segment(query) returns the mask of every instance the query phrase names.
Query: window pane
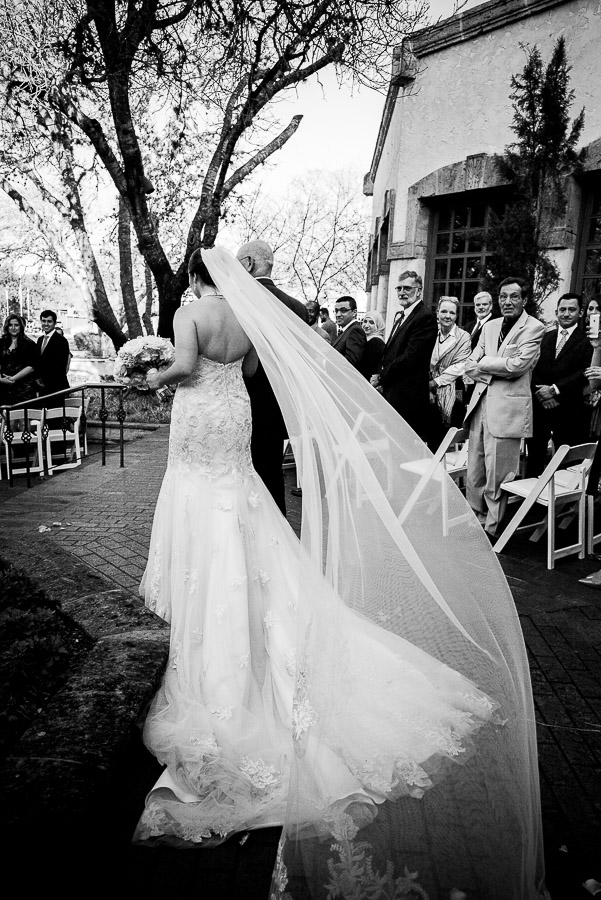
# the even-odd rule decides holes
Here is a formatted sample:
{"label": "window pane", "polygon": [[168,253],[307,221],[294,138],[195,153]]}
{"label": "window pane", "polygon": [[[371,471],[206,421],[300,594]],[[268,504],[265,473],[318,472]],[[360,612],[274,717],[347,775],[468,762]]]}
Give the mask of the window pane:
{"label": "window pane", "polygon": [[473,232],[470,232],[468,238],[468,247],[467,249],[469,253],[481,252],[484,246],[484,235],[483,231],[477,231]]}
{"label": "window pane", "polygon": [[464,258],[458,259],[451,259],[449,269],[449,278],[452,280],[462,280],[464,276],[463,270],[464,266]]}
{"label": "window pane", "polygon": [[592,216],[596,216],[601,215],[601,188],[597,188],[594,192],[593,197],[592,211],[591,212]]}
{"label": "window pane", "polygon": [[479,276],[481,265],[481,261],[479,256],[477,257],[467,257],[466,263],[465,278],[476,278]]}
{"label": "window pane", "polygon": [[436,306],[440,297],[446,294],[446,285],[443,281],[443,283],[433,283],[433,305]]}
{"label": "window pane", "polygon": [[601,243],[601,218],[591,218],[589,236],[588,243]]}
{"label": "window pane", "polygon": [[452,241],[451,252],[454,254],[463,253],[465,249],[465,233],[461,232],[459,233],[453,234]]}
{"label": "window pane", "polygon": [[438,218],[437,231],[449,231],[451,227],[452,210],[450,208],[446,208],[439,211]]}
{"label": "window pane", "polygon": [[471,207],[470,226],[472,228],[476,228],[483,227],[485,222],[485,216],[486,206],[483,204],[476,204]]}
{"label": "window pane", "polygon": [[447,276],[447,269],[448,261],[445,257],[445,259],[439,259],[435,261],[434,274],[434,280],[438,281],[442,280],[446,280]]}
{"label": "window pane", "polygon": [[456,208],[454,216],[454,230],[458,230],[466,228],[468,223],[468,217],[469,207],[465,206],[460,206]]}
{"label": "window pane", "polygon": [[592,249],[592,250],[587,251],[585,265],[585,275],[594,275],[601,274],[601,250]]}
{"label": "window pane", "polygon": [[463,292],[463,286],[462,282],[450,282],[448,288],[448,295],[453,296],[457,298],[461,301]]}
{"label": "window pane", "polygon": [[478,281],[466,281],[464,288],[464,299],[465,303],[473,303],[474,296],[478,293],[480,289],[480,285]]}
{"label": "window pane", "polygon": [[436,251],[436,255],[445,254],[449,252],[449,241],[450,235],[447,233],[437,234]]}

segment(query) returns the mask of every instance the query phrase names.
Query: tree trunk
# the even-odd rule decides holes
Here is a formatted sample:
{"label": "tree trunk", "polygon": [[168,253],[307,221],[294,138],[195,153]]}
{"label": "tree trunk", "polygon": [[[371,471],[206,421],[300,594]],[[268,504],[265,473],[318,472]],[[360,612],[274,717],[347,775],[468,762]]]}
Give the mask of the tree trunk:
{"label": "tree trunk", "polygon": [[133,284],[133,271],[131,249],[130,217],[126,202],[123,197],[119,195],[118,222],[118,235],[120,283],[129,339],[144,335],[138,309]]}
{"label": "tree trunk", "polygon": [[147,334],[150,335],[154,335],[154,331],[152,323],[153,287],[152,274],[150,269],[146,263],[145,266],[145,287],[146,291],[145,310],[141,317]]}

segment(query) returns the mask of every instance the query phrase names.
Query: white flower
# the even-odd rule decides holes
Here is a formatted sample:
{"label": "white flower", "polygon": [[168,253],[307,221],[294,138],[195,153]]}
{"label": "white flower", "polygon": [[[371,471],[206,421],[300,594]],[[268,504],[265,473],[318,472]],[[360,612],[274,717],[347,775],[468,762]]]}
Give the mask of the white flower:
{"label": "white flower", "polygon": [[215,503],[214,508],[221,511],[231,511],[233,508],[233,503],[230,499],[219,498]]}
{"label": "white flower", "polygon": [[201,736],[190,736],[190,744],[198,748],[202,754],[214,755],[214,754],[218,753],[218,746],[213,735],[211,734]]}
{"label": "white flower", "polygon": [[222,624],[223,617],[225,609],[224,605],[220,605],[216,607],[215,611],[215,615],[218,624]]}
{"label": "white flower", "polygon": [[241,586],[247,581],[247,576],[245,575],[243,576],[237,576],[233,578],[231,582],[231,586],[234,588]]}
{"label": "white flower", "polygon": [[232,706],[215,707],[211,711],[213,715],[217,716],[218,719],[222,721],[226,721],[232,718],[233,710]]}
{"label": "white flower", "polygon": [[279,540],[276,536],[272,534],[270,537],[270,541],[268,542],[268,546],[275,549],[279,548]]}
{"label": "white flower", "polygon": [[248,501],[250,506],[256,508],[260,505],[261,499],[257,492],[251,492],[248,497]]}
{"label": "white flower", "polygon": [[249,668],[250,664],[250,653],[247,653],[239,657],[239,668],[244,669]]}

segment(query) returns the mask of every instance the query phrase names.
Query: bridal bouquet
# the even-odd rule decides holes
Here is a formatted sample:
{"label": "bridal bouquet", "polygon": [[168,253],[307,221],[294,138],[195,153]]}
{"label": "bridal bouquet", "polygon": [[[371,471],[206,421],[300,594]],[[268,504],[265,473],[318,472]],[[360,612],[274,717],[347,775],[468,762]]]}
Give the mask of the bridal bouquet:
{"label": "bridal bouquet", "polygon": [[113,374],[116,381],[142,391],[149,391],[146,375],[150,369],[159,369],[169,367],[175,358],[175,350],[173,345],[169,340],[159,337],[147,336],[136,338],[126,342],[119,350],[116,357]]}

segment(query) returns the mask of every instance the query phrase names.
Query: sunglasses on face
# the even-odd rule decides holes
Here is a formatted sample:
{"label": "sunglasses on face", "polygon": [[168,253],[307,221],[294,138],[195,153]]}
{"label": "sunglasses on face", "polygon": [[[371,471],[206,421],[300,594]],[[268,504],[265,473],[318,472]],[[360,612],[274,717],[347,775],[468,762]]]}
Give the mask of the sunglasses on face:
{"label": "sunglasses on face", "polygon": [[348,308],[337,308],[335,311],[336,314],[342,313],[346,313],[351,311],[355,311]]}

